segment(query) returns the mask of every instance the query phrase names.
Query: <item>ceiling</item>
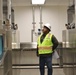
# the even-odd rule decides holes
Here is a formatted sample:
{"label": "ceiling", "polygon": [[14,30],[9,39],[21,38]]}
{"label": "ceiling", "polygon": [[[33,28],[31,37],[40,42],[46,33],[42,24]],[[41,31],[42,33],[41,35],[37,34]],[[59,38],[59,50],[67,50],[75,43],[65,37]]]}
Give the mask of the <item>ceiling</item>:
{"label": "ceiling", "polygon": [[[66,6],[71,5],[73,4],[73,0],[46,0],[45,4],[43,5],[47,5],[45,6],[50,5],[52,6],[53,5],[68,5]],[[31,5],[31,0],[12,0],[12,6],[31,6],[32,4]]]}

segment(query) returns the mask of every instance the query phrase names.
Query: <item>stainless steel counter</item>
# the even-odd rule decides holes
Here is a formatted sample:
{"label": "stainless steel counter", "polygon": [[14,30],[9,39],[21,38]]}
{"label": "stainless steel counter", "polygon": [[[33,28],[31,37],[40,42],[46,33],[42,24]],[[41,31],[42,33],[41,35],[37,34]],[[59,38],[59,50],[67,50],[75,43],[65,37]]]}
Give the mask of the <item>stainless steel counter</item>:
{"label": "stainless steel counter", "polygon": [[[29,64],[30,65],[30,64],[33,64],[34,65],[34,64],[39,64],[37,55],[36,56],[37,42],[32,42],[32,43],[31,42],[23,42],[23,43],[20,43],[20,49],[13,49],[13,53],[12,54],[13,54],[13,57],[15,56],[18,59],[13,58],[13,64],[21,64],[22,65],[22,64],[25,64],[26,65],[26,64]],[[53,64],[55,64],[56,65],[57,64],[57,65],[60,64],[61,65],[62,54],[60,49],[61,48],[61,43],[59,44],[58,48],[57,48],[58,50],[57,49],[58,53],[59,53],[60,59],[59,60],[54,60]],[[33,59],[34,61],[29,62],[30,61],[30,59]],[[16,63],[15,60],[19,60]],[[23,60],[25,56],[25,60]],[[22,61],[20,59],[22,59]],[[21,62],[21,63],[18,63]],[[26,57],[28,57],[26,58]],[[14,60],[15,59],[15,60]]]}

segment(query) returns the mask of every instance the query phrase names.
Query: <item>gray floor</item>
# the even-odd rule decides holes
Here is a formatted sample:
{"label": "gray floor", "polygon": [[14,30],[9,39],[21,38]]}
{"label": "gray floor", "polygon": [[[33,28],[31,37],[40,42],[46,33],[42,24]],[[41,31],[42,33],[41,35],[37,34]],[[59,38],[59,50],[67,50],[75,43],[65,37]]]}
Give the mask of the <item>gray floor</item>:
{"label": "gray floor", "polygon": [[[39,70],[40,69],[24,69],[20,70],[13,70],[13,75],[40,75]],[[58,68],[54,68],[56,69],[53,69],[53,75],[65,75],[63,71],[63,69]],[[45,75],[47,75],[47,69],[45,69]]]}

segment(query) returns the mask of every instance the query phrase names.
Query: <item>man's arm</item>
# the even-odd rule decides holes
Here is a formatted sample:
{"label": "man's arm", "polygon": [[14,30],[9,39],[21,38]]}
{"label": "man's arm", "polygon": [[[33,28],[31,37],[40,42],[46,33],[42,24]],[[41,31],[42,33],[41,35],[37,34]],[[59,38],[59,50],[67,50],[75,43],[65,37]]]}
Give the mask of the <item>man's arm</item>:
{"label": "man's arm", "polygon": [[53,46],[53,50],[55,50],[57,47],[59,43],[58,42],[58,41],[54,35],[52,37]]}

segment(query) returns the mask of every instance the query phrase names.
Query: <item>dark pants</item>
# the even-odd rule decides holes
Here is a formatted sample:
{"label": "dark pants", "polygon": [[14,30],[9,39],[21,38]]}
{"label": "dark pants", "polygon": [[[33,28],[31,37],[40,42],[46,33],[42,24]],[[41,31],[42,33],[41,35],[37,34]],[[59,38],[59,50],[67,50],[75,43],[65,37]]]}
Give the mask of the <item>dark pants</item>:
{"label": "dark pants", "polygon": [[47,70],[48,75],[52,75],[52,56],[46,57],[41,57],[43,56],[39,57],[39,61],[40,69],[40,75],[45,75],[45,63],[47,65],[48,71]]}

